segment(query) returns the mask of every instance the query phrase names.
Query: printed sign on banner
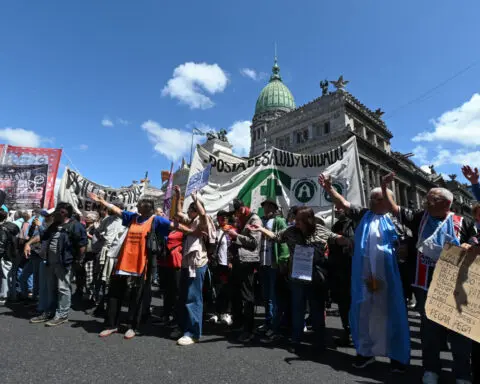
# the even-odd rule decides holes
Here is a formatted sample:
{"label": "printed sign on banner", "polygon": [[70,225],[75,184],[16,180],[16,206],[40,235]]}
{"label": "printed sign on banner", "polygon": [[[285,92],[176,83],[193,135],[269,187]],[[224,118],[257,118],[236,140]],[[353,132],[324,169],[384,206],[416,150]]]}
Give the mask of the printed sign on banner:
{"label": "printed sign on banner", "polygon": [[429,289],[425,309],[427,318],[453,331],[461,334],[480,343],[480,288],[478,283],[480,278],[480,250],[476,247],[467,250],[451,244],[446,244],[435,267],[433,277]]}
{"label": "printed sign on banner", "polygon": [[77,172],[72,170],[67,167],[62,178],[59,190],[58,201],[67,202],[72,204],[77,213],[96,210],[98,208],[98,204],[92,201],[89,197],[89,193],[102,194],[105,200],[111,203],[121,202],[125,205],[125,209],[131,211],[136,211],[136,207],[139,200],[143,197],[145,189],[145,184],[138,184],[128,188],[111,188],[97,184],[85,178]]}
{"label": "printed sign on banner", "polygon": [[4,165],[0,167],[0,189],[6,193],[5,205],[12,211],[19,210],[30,210],[36,208],[43,208],[46,191],[47,183],[48,165],[34,165],[12,166]]}
{"label": "printed sign on banner", "polygon": [[189,196],[192,192],[201,190],[204,186],[208,185],[208,181],[210,174],[212,166],[210,165],[203,170],[189,177],[188,183],[186,189],[185,196]]}
{"label": "printed sign on banner", "polygon": [[[198,145],[192,162],[188,184],[194,183],[200,173],[211,167],[208,183],[201,189],[202,197],[208,214],[213,215],[221,209],[229,209],[229,205],[234,198],[239,198],[248,206],[262,215],[261,203],[267,198],[275,200],[284,213],[292,206],[297,205],[310,206],[317,215],[327,219],[331,214],[333,203],[318,182],[318,177],[321,172],[332,176],[334,187],[344,195],[350,202],[364,206],[365,202],[361,180],[356,138],[352,137],[342,144],[329,149],[322,153],[304,154],[299,154],[273,148],[267,150],[255,157],[247,159],[224,153],[215,155]],[[192,199],[187,197],[184,207],[188,207]]]}
{"label": "printed sign on banner", "polygon": [[53,208],[55,203],[54,189],[60,160],[62,152],[62,149],[42,148],[20,147],[8,145],[4,159],[3,165],[48,165],[48,172],[45,196],[44,203],[44,207],[49,208]]}

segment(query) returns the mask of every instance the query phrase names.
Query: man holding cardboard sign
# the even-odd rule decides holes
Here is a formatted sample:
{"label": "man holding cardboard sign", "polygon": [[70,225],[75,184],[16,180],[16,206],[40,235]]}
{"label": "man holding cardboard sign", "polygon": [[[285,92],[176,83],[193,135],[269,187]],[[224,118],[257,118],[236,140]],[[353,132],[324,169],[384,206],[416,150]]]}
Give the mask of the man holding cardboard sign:
{"label": "man holding cardboard sign", "polygon": [[442,188],[432,188],[427,195],[423,211],[415,213],[408,209],[398,206],[387,192],[387,186],[393,179],[395,175],[391,173],[382,180],[382,189],[384,198],[390,202],[391,212],[399,218],[403,224],[411,229],[417,246],[417,265],[414,286],[418,288],[419,308],[422,317],[421,322],[422,355],[424,371],[423,384],[434,384],[438,383],[441,367],[440,352],[447,335],[450,341],[454,364],[454,371],[458,384],[471,382],[471,370],[470,363],[471,341],[461,334],[454,332],[427,318],[425,310],[425,301],[435,267],[445,244],[450,243],[457,245],[467,242],[476,233],[473,223],[450,212],[453,196],[451,192]]}

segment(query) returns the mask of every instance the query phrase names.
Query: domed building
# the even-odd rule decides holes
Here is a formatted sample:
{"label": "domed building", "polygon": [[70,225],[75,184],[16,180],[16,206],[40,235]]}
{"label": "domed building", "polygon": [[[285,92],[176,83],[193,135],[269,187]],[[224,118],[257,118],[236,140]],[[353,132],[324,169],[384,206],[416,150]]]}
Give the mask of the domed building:
{"label": "domed building", "polygon": [[251,132],[251,153],[257,153],[265,147],[266,139],[262,141],[261,139],[267,136],[268,123],[290,112],[296,108],[294,98],[288,87],[284,84],[280,75],[280,68],[278,64],[277,57],[275,57],[274,64],[269,82],[262,90],[257,100],[255,108],[255,113],[252,121]]}
{"label": "domed building", "polygon": [[[262,89],[257,100],[251,127],[251,144],[250,157],[257,156],[266,149],[273,147],[296,153],[320,153],[342,144],[352,136],[356,136],[364,192],[367,197],[371,190],[380,185],[381,177],[393,171],[397,174],[392,187],[397,203],[420,209],[422,200],[430,188],[446,183],[442,180],[438,180],[437,175],[430,175],[421,169],[408,158],[413,155],[396,152],[391,149],[392,132],[388,128],[382,118],[383,112],[380,108],[373,110],[362,103],[345,89],[348,82],[341,76],[337,81],[320,81],[321,96],[297,108],[292,93],[282,80],[276,56],[269,83]],[[448,185],[444,186],[454,193],[456,211],[468,217],[473,197],[465,188],[455,189]],[[329,89],[331,84],[334,88],[333,92]]]}

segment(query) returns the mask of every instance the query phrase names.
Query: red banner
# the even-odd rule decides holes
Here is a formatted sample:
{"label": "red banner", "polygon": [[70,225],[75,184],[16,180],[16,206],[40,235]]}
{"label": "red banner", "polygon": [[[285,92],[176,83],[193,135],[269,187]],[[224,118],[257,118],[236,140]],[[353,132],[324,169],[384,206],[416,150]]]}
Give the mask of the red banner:
{"label": "red banner", "polygon": [[42,148],[22,147],[12,146],[8,145],[3,165],[48,165],[47,184],[44,203],[44,208],[53,208],[55,203],[54,189],[60,160],[62,151],[61,149]]}

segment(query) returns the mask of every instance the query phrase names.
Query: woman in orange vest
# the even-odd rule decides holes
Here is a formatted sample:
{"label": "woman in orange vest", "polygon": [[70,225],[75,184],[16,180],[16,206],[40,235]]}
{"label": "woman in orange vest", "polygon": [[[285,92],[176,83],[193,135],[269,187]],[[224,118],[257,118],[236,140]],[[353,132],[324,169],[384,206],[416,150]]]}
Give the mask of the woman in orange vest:
{"label": "woman in orange vest", "polygon": [[150,281],[153,260],[149,256],[147,241],[152,228],[158,237],[166,237],[170,230],[177,229],[187,232],[191,232],[189,228],[177,222],[172,222],[163,216],[154,216],[154,204],[152,200],[142,199],[137,204],[138,213],[123,211],[119,208],[107,202],[101,196],[90,194],[91,199],[109,209],[116,215],[122,217],[123,224],[128,230],[118,254],[118,259],[111,278],[107,308],[107,314],[105,323],[106,327],[98,336],[106,337],[118,331],[119,319],[123,299],[128,291],[129,303],[128,320],[129,328],[124,335],[125,339],[131,339],[136,335],[142,313],[142,307],[145,287]]}

